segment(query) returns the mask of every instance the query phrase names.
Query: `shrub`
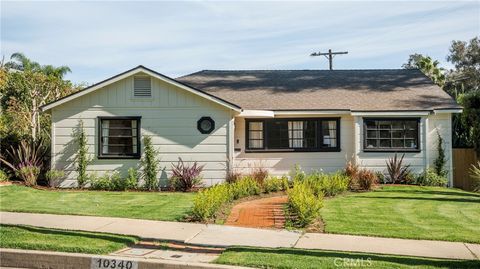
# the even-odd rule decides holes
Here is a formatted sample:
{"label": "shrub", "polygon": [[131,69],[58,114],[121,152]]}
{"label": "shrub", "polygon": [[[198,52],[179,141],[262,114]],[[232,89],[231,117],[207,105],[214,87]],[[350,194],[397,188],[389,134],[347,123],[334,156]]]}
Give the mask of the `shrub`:
{"label": "shrub", "polygon": [[386,162],[387,166],[387,170],[389,175],[390,182],[393,184],[400,183],[405,183],[405,179],[406,175],[410,172],[409,169],[410,165],[403,165],[403,160],[405,155],[404,153],[400,159],[399,160],[396,153],[393,158],[389,158]]}
{"label": "shrub", "polygon": [[[306,177],[306,179],[302,181],[307,183],[314,193],[314,195],[319,195],[322,193],[326,196],[334,196],[347,190],[349,186],[350,179],[344,174],[339,172],[332,174],[326,174],[317,172],[310,175]],[[299,180],[294,182],[300,182]]]}
{"label": "shrub", "polygon": [[4,171],[0,169],[0,182],[8,181],[9,179],[9,175]]}
{"label": "shrub", "polygon": [[345,174],[352,179],[356,177],[357,176],[360,169],[359,165],[351,161],[348,161],[345,168]]}
{"label": "shrub", "polygon": [[242,178],[242,174],[240,172],[232,170],[229,170],[226,174],[226,182],[229,183],[233,183]]}
{"label": "shrub", "polygon": [[65,175],[64,171],[53,169],[51,169],[45,173],[45,176],[48,182],[48,185],[53,187],[54,186],[58,183],[56,182],[65,176]]}
{"label": "shrub", "polygon": [[443,147],[443,139],[439,133],[437,131],[438,138],[438,142],[437,147],[438,155],[436,159],[434,161],[434,170],[436,174],[441,176],[446,178],[447,172],[445,168],[446,162],[445,151]]}
{"label": "shrub", "polygon": [[358,175],[356,180],[357,180],[359,188],[363,190],[371,190],[373,186],[377,184],[378,182],[378,178],[375,172],[371,170],[365,168],[358,170]]}
{"label": "shrub", "polygon": [[90,188],[94,190],[112,190],[113,188],[112,179],[111,181],[110,175],[106,174],[105,175],[98,177],[93,175],[89,176],[87,176],[89,179],[90,184]]}
{"label": "shrub", "polygon": [[144,155],[141,160],[142,172],[142,178],[144,182],[143,188],[150,191],[154,190],[158,188],[158,181],[157,177],[158,169],[157,151],[154,149],[150,135],[143,138],[144,150]]}
{"label": "shrub", "polygon": [[75,169],[77,173],[77,182],[79,188],[83,188],[89,180],[89,176],[87,174],[87,167],[91,161],[91,158],[88,153],[87,137],[82,120],[79,120],[78,126],[77,130],[73,133],[74,141],[78,148],[77,152],[75,156],[75,163],[76,161]]}
{"label": "shrub", "polygon": [[[17,148],[11,146],[10,150],[6,150],[6,154],[9,156],[0,156],[0,161],[12,169],[16,176],[23,180],[27,186],[32,186],[36,185],[37,179],[43,165],[43,159],[47,151],[43,140],[33,141],[28,142],[24,140],[25,141],[21,141]],[[7,161],[8,158],[11,161]]]}
{"label": "shrub", "polygon": [[320,216],[320,210],[323,205],[323,194],[315,195],[308,182],[296,181],[295,182],[292,188],[287,190],[288,198],[288,203],[287,205],[289,213],[292,217],[294,217],[293,221],[296,226],[304,227],[312,223],[316,219]]}
{"label": "shrub", "polygon": [[232,184],[230,184],[230,188],[231,188],[233,199],[237,199],[249,196],[261,194],[261,189],[260,185],[256,180],[252,178],[247,176],[239,180]]}
{"label": "shrub", "polygon": [[381,183],[387,183],[386,180],[384,173],[380,172],[381,171],[376,171],[375,173],[378,179],[378,182]]}
{"label": "shrub", "polygon": [[125,181],[126,187],[128,189],[129,189],[133,190],[138,188],[139,176],[138,171],[134,168],[132,167],[128,169],[128,175]]}
{"label": "shrub", "polygon": [[473,187],[475,192],[480,192],[480,161],[478,161],[476,167],[473,163],[470,169],[470,172],[472,177],[474,181]]}
{"label": "shrub", "polygon": [[203,171],[204,165],[198,165],[197,161],[190,166],[184,163],[180,157],[178,164],[172,164],[172,175],[170,181],[171,186],[176,190],[184,191],[182,192],[190,191],[194,188],[200,186],[202,182],[201,172]]}
{"label": "shrub", "polygon": [[437,174],[433,169],[429,168],[425,171],[426,172],[420,174],[417,179],[417,183],[418,185],[427,186],[440,186],[444,187],[447,186],[448,180],[444,177]]}
{"label": "shrub", "polygon": [[252,172],[248,176],[255,180],[261,185],[262,185],[264,181],[268,178],[269,174],[268,170],[264,168],[260,167],[257,167],[252,170]]}
{"label": "shrub", "polygon": [[192,211],[193,218],[200,221],[205,221],[214,217],[219,209],[226,203],[233,201],[233,194],[232,196],[230,185],[226,184],[220,184],[209,188],[202,190],[198,192],[194,199],[194,203]]}
{"label": "shrub", "polygon": [[35,186],[38,176],[40,173],[40,167],[28,164],[23,163],[19,165],[17,170],[16,171],[16,176],[23,179],[26,185],[29,186]]}
{"label": "shrub", "polygon": [[301,168],[300,165],[296,164],[295,165],[291,172],[290,170],[290,175],[291,181],[301,181],[305,179],[306,177],[306,175]]}
{"label": "shrub", "polygon": [[263,185],[263,189],[265,193],[275,192],[282,191],[286,190],[289,186],[288,178],[286,177],[269,177],[269,178],[265,180]]}

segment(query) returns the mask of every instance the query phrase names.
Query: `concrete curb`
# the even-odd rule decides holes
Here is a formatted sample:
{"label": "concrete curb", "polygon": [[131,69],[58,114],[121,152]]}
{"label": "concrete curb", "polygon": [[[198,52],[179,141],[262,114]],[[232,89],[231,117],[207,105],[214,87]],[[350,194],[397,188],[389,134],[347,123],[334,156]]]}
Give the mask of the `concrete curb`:
{"label": "concrete curb", "polygon": [[138,269],[152,269],[156,268],[173,269],[245,269],[248,267],[243,267],[223,265],[214,264],[196,263],[181,262],[165,260],[155,260],[136,258],[105,255],[84,254],[31,250],[11,249],[0,248],[0,266],[5,267],[28,268],[35,268],[42,269],[46,268],[53,269],[88,269],[92,268],[92,262],[94,258],[113,259],[127,261],[132,261],[138,263]]}

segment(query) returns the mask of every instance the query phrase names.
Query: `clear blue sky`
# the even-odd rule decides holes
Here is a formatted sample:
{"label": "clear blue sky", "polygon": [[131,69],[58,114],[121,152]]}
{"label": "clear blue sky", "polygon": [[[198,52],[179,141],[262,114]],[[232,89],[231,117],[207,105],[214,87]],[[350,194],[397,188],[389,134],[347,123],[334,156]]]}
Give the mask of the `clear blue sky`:
{"label": "clear blue sky", "polygon": [[327,60],[322,57],[308,57],[311,52],[331,49],[350,51],[348,55],[337,57],[334,62],[335,69],[400,68],[410,54],[416,52],[429,55],[441,61],[443,66],[449,67],[445,59],[451,40],[468,40],[480,34],[480,1],[438,1],[368,2],[364,1],[344,2],[156,2],[7,2],[1,1],[1,54],[7,58],[14,52],[21,52],[42,64],[65,65],[70,66],[73,72],[66,77],[75,82],[94,83],[140,64],[174,77],[205,69],[327,69]]}

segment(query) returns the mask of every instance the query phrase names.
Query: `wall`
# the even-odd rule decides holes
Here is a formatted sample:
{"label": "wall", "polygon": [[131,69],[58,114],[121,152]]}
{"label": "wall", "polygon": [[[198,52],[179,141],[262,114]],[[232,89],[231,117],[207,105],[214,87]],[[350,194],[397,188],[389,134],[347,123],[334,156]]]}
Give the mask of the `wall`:
{"label": "wall", "polygon": [[[89,151],[94,160],[88,168],[88,172],[100,175],[106,172],[118,171],[124,175],[130,167],[138,168],[139,160],[131,159],[97,159],[98,131],[98,116],[141,116],[141,136],[151,135],[154,146],[159,150],[160,167],[166,167],[159,175],[164,185],[170,173],[171,162],[177,162],[180,156],[184,161],[197,161],[205,166],[203,174],[205,183],[209,185],[223,180],[228,162],[229,148],[228,144],[232,119],[231,111],[217,104],[173,86],[158,79],[152,78],[152,98],[145,99],[133,98],[133,76],[107,86],[94,92],[78,98],[52,109],[52,166],[58,169],[65,170],[68,178],[60,184],[64,187],[75,186],[74,156],[77,147],[73,142],[72,133],[78,126],[79,120],[83,121],[88,138]],[[210,116],[215,122],[215,130],[210,134],[201,134],[197,129],[197,120],[203,116]]]}
{"label": "wall", "polygon": [[[341,152],[304,152],[254,153],[245,153],[245,118],[235,118],[235,162],[234,167],[240,172],[247,173],[256,167],[260,167],[267,168],[273,175],[284,175],[289,173],[296,164],[299,164],[305,172],[310,172],[314,170],[322,170],[326,172],[333,172],[344,168],[346,161],[350,159],[354,153],[353,148],[353,117],[346,115],[326,115],[323,117],[340,117],[340,138]],[[302,118],[316,116],[301,115]]]}
{"label": "wall", "polygon": [[[395,153],[391,152],[363,152],[363,122],[362,117],[346,115],[325,115],[325,117],[341,117],[340,125],[341,135],[341,152],[319,152],[245,153],[245,120],[242,118],[235,118],[235,163],[234,167],[239,171],[247,173],[256,167],[260,167],[267,168],[273,175],[285,175],[293,168],[295,164],[299,164],[305,172],[309,172],[313,170],[322,170],[326,172],[333,172],[344,168],[347,161],[356,156],[356,161],[363,167],[386,173],[386,161],[389,157],[393,157]],[[451,141],[451,114],[437,114],[426,116],[415,116],[416,118],[421,117],[420,126],[420,152],[409,153],[405,153],[404,163],[409,164],[413,172],[418,173],[423,172],[427,164],[431,166],[438,154],[437,147],[437,129],[444,140],[445,153],[447,160],[447,168],[450,181],[452,177],[452,166],[451,159],[452,154]],[[307,117],[304,114],[300,117]]]}

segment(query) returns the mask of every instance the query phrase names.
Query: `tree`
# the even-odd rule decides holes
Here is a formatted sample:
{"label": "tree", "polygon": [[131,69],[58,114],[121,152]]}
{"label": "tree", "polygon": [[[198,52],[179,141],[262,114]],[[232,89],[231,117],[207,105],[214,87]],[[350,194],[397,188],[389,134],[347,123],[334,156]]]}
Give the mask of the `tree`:
{"label": "tree", "polygon": [[444,69],[439,67],[439,61],[435,60],[428,56],[424,56],[416,53],[409,56],[408,62],[401,66],[405,69],[418,69],[432,80],[436,84],[441,87],[443,87],[445,83],[446,78],[444,73],[445,71]]}
{"label": "tree", "polygon": [[447,60],[456,66],[454,70],[450,70],[447,75],[447,83],[444,89],[454,97],[460,94],[466,93],[466,92],[478,90],[480,86],[480,37],[475,37],[468,42],[464,41],[453,41],[449,50],[450,54],[447,56]]}
{"label": "tree", "polygon": [[44,74],[48,76],[53,76],[61,79],[68,73],[72,70],[67,66],[61,66],[57,67],[50,65],[41,65],[37,62],[33,61],[27,57],[22,53],[17,52],[12,54],[10,58],[12,60],[5,64],[5,67],[16,70],[20,71],[29,72],[39,72]]}
{"label": "tree", "polygon": [[[3,117],[7,119],[10,125],[10,131],[20,137],[27,135],[31,136],[35,141],[42,132],[42,126],[50,126],[48,115],[41,115],[40,107],[54,100],[56,100],[72,92],[73,88],[69,81],[65,81],[56,76],[46,74],[28,69],[21,72],[7,72],[7,78],[4,84],[0,87],[1,97],[0,104],[5,114]],[[48,136],[49,128],[41,134]]]}
{"label": "tree", "polygon": [[469,126],[468,131],[469,141],[476,151],[478,156],[480,156],[480,90],[476,90],[472,91],[459,95],[458,102],[464,107],[461,115],[461,119],[464,126]]}

